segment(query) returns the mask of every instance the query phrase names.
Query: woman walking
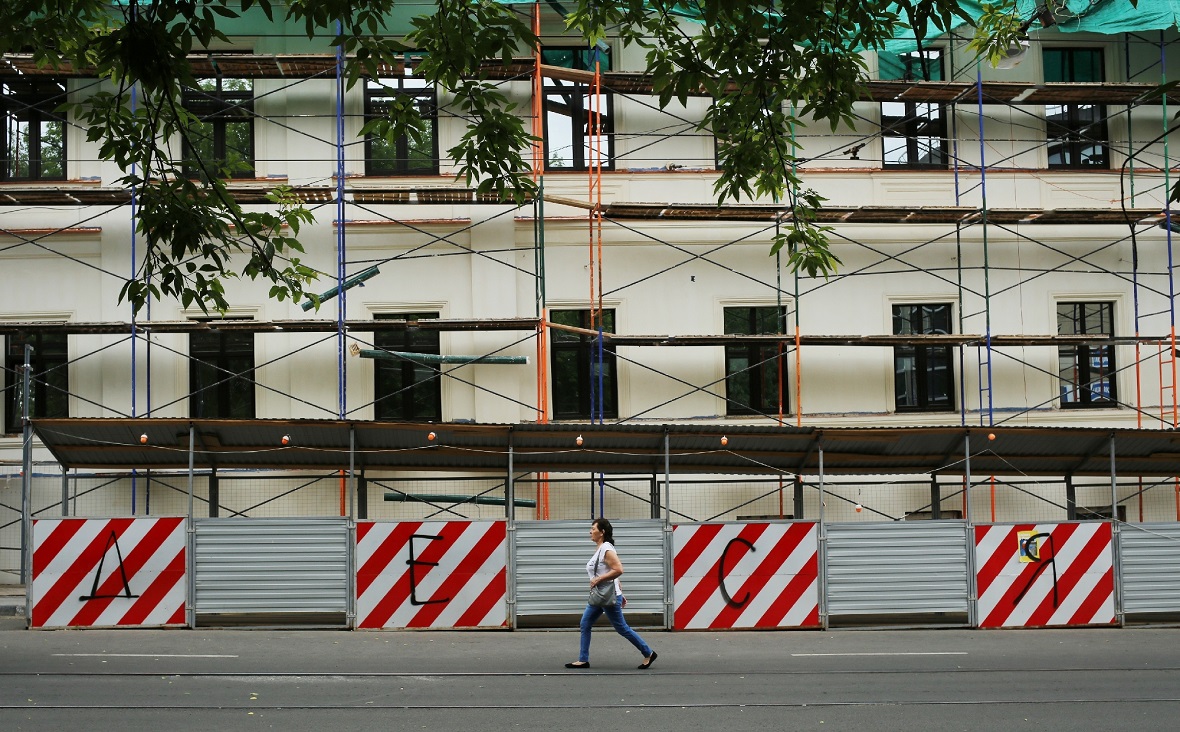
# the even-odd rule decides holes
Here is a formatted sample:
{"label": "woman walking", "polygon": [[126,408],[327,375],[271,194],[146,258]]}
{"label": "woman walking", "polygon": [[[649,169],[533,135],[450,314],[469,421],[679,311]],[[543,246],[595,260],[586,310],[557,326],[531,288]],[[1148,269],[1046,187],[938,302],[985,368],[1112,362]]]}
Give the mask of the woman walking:
{"label": "woman walking", "polygon": [[617,579],[624,571],[613,544],[613,529],[609,521],[604,518],[597,518],[591,523],[590,538],[598,545],[595,553],[587,563],[586,567],[591,589],[605,582],[614,583],[614,601],[599,607],[588,602],[580,623],[580,649],[578,661],[565,664],[566,668],[579,669],[590,668],[589,651],[593,623],[605,612],[615,630],[634,645],[643,656],[643,662],[637,668],[647,670],[656,659],[658,654],[648,646],[638,634],[628,626],[623,616],[623,609],[627,603]]}

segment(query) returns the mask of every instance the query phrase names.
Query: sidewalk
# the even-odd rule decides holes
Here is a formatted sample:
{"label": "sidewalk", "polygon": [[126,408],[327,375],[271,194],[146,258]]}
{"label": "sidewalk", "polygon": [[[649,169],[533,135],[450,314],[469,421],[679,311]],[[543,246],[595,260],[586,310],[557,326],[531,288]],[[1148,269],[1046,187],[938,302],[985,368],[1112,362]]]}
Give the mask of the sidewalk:
{"label": "sidewalk", "polygon": [[26,589],[24,585],[6,584],[0,584],[0,617],[5,616],[23,616],[25,612]]}

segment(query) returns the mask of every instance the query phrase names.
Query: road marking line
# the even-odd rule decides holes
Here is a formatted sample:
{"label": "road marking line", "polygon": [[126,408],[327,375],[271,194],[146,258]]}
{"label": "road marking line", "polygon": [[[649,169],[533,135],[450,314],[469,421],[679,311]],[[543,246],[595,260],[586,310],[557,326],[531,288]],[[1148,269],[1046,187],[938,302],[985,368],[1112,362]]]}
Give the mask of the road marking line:
{"label": "road marking line", "polygon": [[968,655],[968,652],[850,652],[848,653],[792,653],[791,656],[798,657],[846,656],[929,656],[952,655]]}
{"label": "road marking line", "polygon": [[52,656],[65,657],[119,657],[142,658],[238,658],[238,655],[198,654],[139,654],[117,653],[56,653]]}

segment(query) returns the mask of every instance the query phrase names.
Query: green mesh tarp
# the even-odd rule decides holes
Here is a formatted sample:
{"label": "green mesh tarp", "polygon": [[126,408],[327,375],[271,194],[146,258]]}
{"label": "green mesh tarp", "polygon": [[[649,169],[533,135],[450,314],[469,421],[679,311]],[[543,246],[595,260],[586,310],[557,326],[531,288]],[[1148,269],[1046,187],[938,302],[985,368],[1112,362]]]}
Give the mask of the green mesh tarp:
{"label": "green mesh tarp", "polygon": [[[1053,10],[1056,21],[1056,30],[1064,33],[1085,32],[1113,35],[1121,33],[1166,30],[1180,24],[1180,0],[1139,0],[1136,7],[1128,0],[1017,0],[1017,14],[1024,20],[1032,18],[1040,7],[1046,6]],[[431,12],[435,4],[429,0],[404,0],[398,3],[385,27],[388,32],[403,33],[410,31],[410,18]],[[227,21],[225,30],[232,35],[265,35],[276,32],[276,23],[265,19],[255,10],[236,20]],[[915,49],[914,33],[902,32],[886,46],[890,52],[903,52]],[[982,13],[982,3],[975,0],[961,0],[960,5],[971,18],[978,18]],[[542,7],[561,13],[567,12],[573,5],[559,0],[542,0]],[[700,18],[690,3],[676,6],[677,14],[689,19]],[[535,0],[494,0],[503,5],[533,5]],[[926,40],[936,39],[942,33],[932,26],[927,29]],[[128,4],[131,0],[112,0],[115,8]],[[1041,26],[1035,21],[1030,30],[1035,35]],[[971,28],[956,29],[961,33],[970,35]],[[725,0],[708,0],[714,2],[725,2]]]}
{"label": "green mesh tarp", "polygon": [[[1167,30],[1180,24],[1180,0],[1139,0],[1136,7],[1128,0],[1017,0],[1017,16],[1026,21],[1034,18],[1039,8],[1046,7],[1053,12],[1055,30],[1062,33],[1085,32],[1112,35],[1134,32]],[[897,53],[913,50],[916,46],[913,31],[900,34],[886,45],[887,50]],[[962,0],[959,6],[974,20],[982,15],[982,3],[971,0]],[[924,41],[937,39],[942,33],[930,24]],[[1035,19],[1030,26],[1030,33],[1035,37],[1043,25]],[[955,30],[960,34],[970,35],[973,29],[966,27]]]}

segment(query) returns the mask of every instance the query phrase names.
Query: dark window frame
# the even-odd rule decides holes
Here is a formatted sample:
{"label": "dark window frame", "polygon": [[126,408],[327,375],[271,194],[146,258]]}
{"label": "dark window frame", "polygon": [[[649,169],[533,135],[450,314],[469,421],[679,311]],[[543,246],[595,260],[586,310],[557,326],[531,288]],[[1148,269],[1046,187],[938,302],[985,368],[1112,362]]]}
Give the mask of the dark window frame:
{"label": "dark window frame", "polygon": [[[585,172],[591,168],[588,152],[592,140],[590,86],[586,84],[546,77],[542,86],[544,166],[546,170],[557,171]],[[610,52],[591,49],[566,47],[548,47],[542,50],[542,62],[582,71],[594,71],[593,59],[596,53],[601,53],[599,65],[602,72],[610,69]],[[614,127],[614,98],[611,92],[603,90],[601,94],[602,106],[599,121],[599,136],[604,147],[600,152],[602,170],[614,170],[616,159]],[[570,137],[570,163],[562,165],[552,165],[551,139],[553,135],[550,115],[568,118]]]}
{"label": "dark window frame", "polygon": [[[618,400],[618,379],[617,360],[614,352],[604,345],[602,355],[603,382],[602,415],[591,402],[591,395],[597,392],[597,386],[591,388],[591,379],[596,377],[598,337],[550,328],[550,362],[551,400],[553,419],[574,420],[617,419],[619,415]],[[561,309],[550,311],[549,320],[555,323],[590,329],[591,309]],[[602,321],[604,331],[614,331],[615,313],[614,309],[604,309]],[[571,373],[572,366],[573,379],[567,382],[564,375]]]}
{"label": "dark window frame", "polygon": [[[0,77],[0,114],[3,118],[3,136],[0,140],[0,181],[65,180],[68,160],[67,135],[67,120],[56,108],[67,101],[68,88],[65,78],[53,77],[41,79]],[[60,149],[58,153],[60,172],[47,174],[45,170],[45,146],[42,125],[59,125]],[[11,133],[21,124],[25,124],[26,150],[23,158],[13,153],[14,142]],[[15,169],[22,161],[27,170],[26,174],[19,174]],[[19,130],[14,135],[22,135]]]}
{"label": "dark window frame", "polygon": [[[957,409],[955,397],[956,388],[953,347],[946,345],[942,346],[913,344],[894,347],[894,408],[897,413],[953,412]],[[921,302],[917,303],[893,303],[891,310],[893,335],[927,335],[953,332],[954,316],[953,304],[946,302]],[[937,380],[935,376],[941,367],[947,375],[946,398],[935,398],[932,393]],[[946,327],[941,329],[928,322],[927,311],[932,308],[944,309]],[[914,395],[910,403],[903,403],[903,396],[910,391],[904,387],[912,383]],[[910,371],[906,363],[912,363],[913,381],[904,376]],[[899,312],[910,308],[908,313]]]}
{"label": "dark window frame", "polygon": [[[885,102],[881,103],[882,163],[884,169],[909,169],[946,170],[950,163],[946,104],[907,102]],[[917,51],[898,55],[903,67],[902,79],[906,81],[939,81],[943,79],[943,49],[924,49],[919,57]],[[890,140],[904,140],[905,161],[889,161]],[[895,107],[899,113],[893,113]]]}
{"label": "dark window frame", "polygon": [[[19,434],[23,428],[23,410],[20,404],[20,396],[23,388],[24,344],[30,342],[34,345],[30,359],[32,399],[31,418],[58,418],[69,417],[69,373],[68,336],[63,333],[53,333],[42,331],[3,336],[4,348],[4,425],[3,434]],[[58,403],[58,408],[51,410],[50,404]],[[57,401],[64,398],[64,405]]]}
{"label": "dark window frame", "polygon": [[[1063,104],[1059,105],[1046,105],[1046,143],[1048,169],[1075,170],[1110,169],[1110,142],[1105,104]],[[1090,47],[1059,47],[1042,49],[1042,56],[1046,82],[1105,82],[1105,55],[1103,49]],[[1089,65],[1097,70],[1099,79],[1079,78],[1079,66],[1083,65],[1081,54],[1096,54],[1096,62]],[[1049,79],[1048,59],[1055,55],[1060,55],[1061,79]],[[1083,154],[1088,150],[1096,150],[1088,156]]]}
{"label": "dark window frame", "polygon": [[[779,409],[779,396],[781,392],[783,414],[790,411],[787,365],[781,344],[749,343],[734,343],[724,346],[726,416],[777,416]],[[730,306],[722,308],[725,335],[771,335],[784,333],[787,314],[786,306]],[[748,391],[750,395],[748,403],[735,398],[733,393],[741,390]],[[746,367],[738,369],[732,365],[745,362]],[[767,319],[776,321],[772,326]]]}
{"label": "dark window frame", "polygon": [[[255,344],[255,333],[243,330],[215,330],[189,333],[189,418],[226,419],[256,419],[257,398]],[[240,386],[242,381],[246,382],[245,405],[236,401],[235,387]],[[248,358],[248,368],[240,368],[239,360]],[[236,317],[225,320],[241,320]]]}
{"label": "dark window frame", "polygon": [[414,166],[409,135],[402,135],[393,144],[395,154],[392,165],[382,165],[386,158],[378,158],[374,148],[374,136],[369,134],[364,137],[365,174],[369,176],[389,176],[438,175],[440,168],[438,122],[438,97],[436,88],[429,86],[407,86],[407,83],[417,83],[414,76],[402,77],[384,77],[367,81],[365,87],[365,122],[385,116],[381,108],[389,106],[396,97],[408,97],[416,103],[429,132],[430,140],[430,165]]}
{"label": "dark window frame", "polygon": [[[1062,409],[1118,408],[1117,369],[1115,345],[1095,346],[1082,344],[1074,346],[1058,346],[1059,403]],[[1114,301],[1058,301],[1057,306],[1058,330],[1059,335],[1114,335],[1115,322]],[[1109,388],[1109,393],[1097,397],[1092,384],[1105,382]],[[1074,323],[1073,333],[1062,332],[1063,317]],[[1072,378],[1064,378],[1065,366],[1067,362],[1072,365]],[[1101,314],[1087,312],[1087,308],[1097,308],[1105,312]],[[1104,320],[1109,323],[1109,331],[1093,328],[1101,328]],[[1063,308],[1071,308],[1074,312],[1071,316],[1063,313]]]}
{"label": "dark window frame", "polygon": [[[241,151],[243,164],[231,166],[228,177],[236,179],[253,178],[257,176],[256,161],[254,98],[254,80],[218,77],[200,79],[199,83],[214,81],[214,89],[186,88],[183,95],[183,103],[187,111],[198,118],[198,124],[206,125],[211,136],[212,160],[201,160],[206,169],[213,167],[223,172],[229,161],[229,125],[242,125],[247,127],[248,150]],[[200,178],[205,176],[195,157],[191,136],[200,132],[196,129],[191,128],[186,131],[183,146],[182,163],[185,174],[193,178]],[[225,82],[248,82],[249,90],[225,89]]]}
{"label": "dark window frame", "polygon": [[[442,375],[439,366],[426,365],[403,359],[375,359],[374,364],[374,421],[442,421]],[[402,330],[382,330],[374,332],[374,347],[379,350],[437,355],[441,354],[440,331],[408,327]],[[374,320],[401,320],[412,321],[440,318],[440,312],[376,313]],[[430,408],[421,409],[424,394]],[[429,378],[418,378],[428,372]],[[387,384],[386,380],[398,383]]]}

